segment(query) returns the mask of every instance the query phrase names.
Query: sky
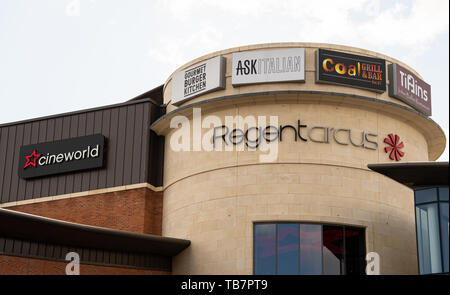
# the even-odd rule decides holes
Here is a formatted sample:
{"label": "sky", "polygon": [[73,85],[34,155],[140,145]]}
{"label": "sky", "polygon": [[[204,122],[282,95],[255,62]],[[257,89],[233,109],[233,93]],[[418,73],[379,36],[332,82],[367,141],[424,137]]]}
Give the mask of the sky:
{"label": "sky", "polygon": [[[358,47],[382,53],[404,62],[417,71],[432,88],[432,119],[440,125],[448,138],[449,132],[449,0],[435,0],[396,1],[392,0],[311,0],[307,1],[299,0],[127,0],[0,0],[0,123],[5,123],[123,102],[163,84],[172,72],[191,60],[214,51],[245,45],[276,42],[321,42]],[[448,161],[448,141],[447,148],[439,160]]]}

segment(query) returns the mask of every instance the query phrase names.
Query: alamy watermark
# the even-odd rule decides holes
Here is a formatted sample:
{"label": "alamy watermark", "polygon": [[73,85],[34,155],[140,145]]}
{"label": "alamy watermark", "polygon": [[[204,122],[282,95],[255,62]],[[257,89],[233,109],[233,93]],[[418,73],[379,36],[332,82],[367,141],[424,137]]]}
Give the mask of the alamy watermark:
{"label": "alamy watermark", "polygon": [[81,8],[80,0],[70,0],[70,2],[66,5],[65,12],[67,16],[80,16],[80,6]]}
{"label": "alamy watermark", "polygon": [[[177,152],[182,151],[242,151],[246,150],[251,151],[262,151],[258,158],[262,162],[275,162],[278,156],[278,132],[276,131],[278,124],[278,116],[248,116],[244,117],[239,115],[233,116],[225,116],[224,121],[219,117],[214,115],[202,117],[200,108],[193,108],[192,127],[189,119],[185,116],[176,116],[171,119],[170,124],[170,128],[176,129],[170,137],[170,146],[172,150]],[[204,133],[203,129],[208,129]]]}
{"label": "alamy watermark", "polygon": [[366,262],[367,260],[366,268],[365,270],[367,275],[380,275],[380,255],[376,252],[368,252],[366,256]]}
{"label": "alamy watermark", "polygon": [[78,253],[74,252],[68,252],[65,258],[66,261],[70,261],[69,262],[66,266],[65,273],[66,271],[66,275],[80,275],[80,257]]}

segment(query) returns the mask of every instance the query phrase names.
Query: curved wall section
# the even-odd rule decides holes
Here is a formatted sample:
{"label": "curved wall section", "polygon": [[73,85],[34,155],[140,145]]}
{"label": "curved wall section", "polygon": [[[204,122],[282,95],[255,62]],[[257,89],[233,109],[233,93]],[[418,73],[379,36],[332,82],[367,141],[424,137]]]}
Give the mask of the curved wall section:
{"label": "curved wall section", "polygon": [[[254,262],[254,222],[276,222],[314,223],[353,226],[365,229],[365,252],[377,252],[381,257],[381,274],[416,274],[417,268],[413,192],[406,187],[367,169],[369,163],[422,161],[435,160],[442,152],[445,145],[445,136],[438,125],[402,102],[388,96],[388,92],[380,93],[347,86],[315,83],[314,52],[318,47],[385,59],[389,62],[398,62],[379,54],[353,48],[320,44],[290,43],[243,47],[217,52],[188,63],[183,69],[220,54],[226,58],[226,89],[201,95],[176,106],[171,105],[171,77],[164,87],[164,101],[168,103],[167,114],[150,127],[159,135],[165,135],[163,234],[191,240],[191,246],[173,259],[173,274],[252,274]],[[235,87],[231,85],[231,57],[233,52],[294,47],[305,48],[305,82],[257,84]],[[253,136],[263,129],[261,146],[252,151]],[[261,150],[266,138],[275,138],[266,150]],[[212,143],[214,137],[214,149],[221,145],[222,150],[208,150]],[[266,131],[273,134],[263,137]],[[262,156],[275,155],[269,159]]]}

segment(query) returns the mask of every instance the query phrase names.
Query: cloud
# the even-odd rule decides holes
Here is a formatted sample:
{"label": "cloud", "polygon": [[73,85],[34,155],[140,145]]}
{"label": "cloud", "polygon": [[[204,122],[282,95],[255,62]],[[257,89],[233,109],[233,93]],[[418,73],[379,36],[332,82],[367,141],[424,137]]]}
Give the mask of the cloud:
{"label": "cloud", "polygon": [[217,12],[229,13],[235,15],[248,15],[256,16],[261,14],[267,12],[269,7],[276,3],[276,1],[270,0],[230,0],[226,1],[212,0],[172,0],[168,1],[162,0],[158,0],[157,5],[158,9],[166,10],[172,18],[182,21],[190,20],[194,18],[198,19],[199,17],[214,18]]}
{"label": "cloud", "polygon": [[408,9],[405,5],[397,4],[390,10],[383,11],[370,21],[360,24],[358,35],[366,42],[373,44],[382,44],[383,46],[394,45],[405,47],[415,47],[415,50],[422,52],[427,48],[436,36],[448,30],[449,20],[448,15],[449,1],[427,0],[414,1],[409,13],[405,14]]}
{"label": "cloud", "polygon": [[177,38],[170,36],[161,39],[156,46],[152,46],[149,50],[148,53],[151,58],[174,69],[195,58],[199,55],[210,53],[210,52],[221,49],[221,46],[223,37],[222,33],[213,27],[208,26],[199,29],[192,34],[187,34]]}
{"label": "cloud", "polygon": [[[251,43],[258,39],[265,43],[274,40],[317,42],[347,44],[379,50],[388,47],[399,46],[413,50],[418,54],[422,53],[439,34],[448,32],[449,18],[449,2],[441,0],[416,0],[406,4],[405,1],[383,2],[379,0],[325,0],[321,1],[275,0],[231,0],[227,1],[211,0],[173,0],[169,1],[158,1],[157,7],[172,20],[174,27],[185,25],[196,27],[208,26],[225,35],[225,39],[234,43],[245,34]],[[296,35],[292,35],[292,27],[297,28]],[[235,29],[242,30],[237,35]],[[289,30],[282,30],[288,26]],[[289,35],[284,31],[291,31]],[[212,42],[218,41],[213,38]]]}
{"label": "cloud", "polygon": [[231,0],[227,1],[209,0],[177,0],[163,1],[159,0],[154,7],[162,17],[158,34],[160,38],[151,42],[148,51],[151,63],[162,70],[161,74],[168,75],[187,62],[214,51],[239,46],[262,43],[283,42],[313,42],[338,44],[364,48],[391,56],[414,67],[431,48],[436,45],[435,41],[449,31],[449,2],[445,0],[427,0],[393,1],[369,0],[333,0],[311,1],[289,0]]}

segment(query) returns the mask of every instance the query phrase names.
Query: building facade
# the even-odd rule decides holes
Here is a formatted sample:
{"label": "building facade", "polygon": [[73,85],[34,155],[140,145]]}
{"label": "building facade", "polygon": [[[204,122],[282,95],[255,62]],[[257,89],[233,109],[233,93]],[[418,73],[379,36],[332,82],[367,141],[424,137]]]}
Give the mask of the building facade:
{"label": "building facade", "polygon": [[67,254],[74,252],[79,255],[80,274],[171,274],[171,257],[189,245],[189,241],[161,237],[162,207],[162,185],[163,139],[151,132],[148,127],[160,114],[161,92],[159,87],[125,103],[7,124],[0,125],[0,190],[1,194],[0,213],[0,274],[65,274],[67,264],[72,260],[66,261]]}
{"label": "building facade", "polygon": [[449,192],[448,188],[449,180],[449,169],[448,162],[410,162],[408,163],[369,164],[369,168],[411,188],[414,192],[417,244],[418,252],[418,270],[420,275],[439,274],[449,274],[449,209],[448,205],[449,197]]}
{"label": "building facade", "polygon": [[[446,139],[442,130],[431,118],[431,89],[414,69],[388,56],[357,48],[336,45],[307,43],[274,43],[240,47],[211,53],[183,65],[170,76],[163,86],[121,105],[0,126],[0,149],[3,156],[0,161],[1,208],[82,224],[142,234],[141,239],[159,235],[159,243],[180,246],[168,254],[157,247],[147,252],[168,258],[172,267],[158,268],[172,274],[365,274],[366,254],[376,252],[380,258],[380,274],[418,274],[414,192],[407,187],[369,169],[367,164],[435,161],[444,151]],[[38,144],[96,135],[105,137],[103,162],[94,167],[80,150],[81,168],[65,163],[57,152],[40,153]],[[102,148],[101,144],[91,144],[87,155],[97,155],[95,148]],[[0,257],[17,257],[10,251],[0,250]],[[28,171],[36,168],[41,171],[27,179]],[[146,267],[155,272],[157,263]],[[50,168],[62,161],[59,170]]]}

